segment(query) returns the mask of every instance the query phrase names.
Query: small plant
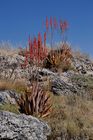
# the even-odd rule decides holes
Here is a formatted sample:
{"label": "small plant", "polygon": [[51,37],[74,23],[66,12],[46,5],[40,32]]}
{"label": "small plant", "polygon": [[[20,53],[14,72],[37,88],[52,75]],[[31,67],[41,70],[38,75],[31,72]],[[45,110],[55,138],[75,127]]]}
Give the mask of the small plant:
{"label": "small plant", "polygon": [[17,102],[19,107],[19,111],[22,113],[24,113],[28,115],[33,115],[37,116],[38,115],[40,117],[44,117],[48,116],[51,110],[50,97],[47,93],[48,92],[43,91],[39,84],[38,83],[34,83],[32,87],[32,88],[31,92],[25,92],[27,93],[23,96],[22,94],[19,100]]}
{"label": "small plant", "polygon": [[67,44],[63,44],[59,49],[54,49],[56,50],[51,51],[46,59],[46,60],[45,64],[44,64],[46,68],[56,68],[57,70],[60,69],[63,71],[67,71],[71,66],[71,62],[72,54],[71,49]]}

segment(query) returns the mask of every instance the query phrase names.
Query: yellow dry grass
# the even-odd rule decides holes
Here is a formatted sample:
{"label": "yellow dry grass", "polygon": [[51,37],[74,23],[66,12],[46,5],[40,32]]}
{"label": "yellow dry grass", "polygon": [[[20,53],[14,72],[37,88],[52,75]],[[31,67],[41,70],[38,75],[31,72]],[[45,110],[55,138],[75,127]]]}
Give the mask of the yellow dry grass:
{"label": "yellow dry grass", "polygon": [[21,92],[25,93],[26,87],[25,83],[23,82],[25,81],[18,81],[18,80],[14,82],[7,80],[0,80],[0,90],[14,90],[19,93],[23,93]]}
{"label": "yellow dry grass", "polygon": [[8,47],[4,48],[0,48],[0,55],[3,56],[11,56],[16,57],[14,56],[18,55],[18,51],[20,51],[18,49],[10,48],[6,48]]}
{"label": "yellow dry grass", "polygon": [[61,132],[65,133],[65,135],[69,137],[69,140],[70,140],[70,138],[78,137],[82,134],[86,134],[91,140],[93,139],[93,101],[89,101],[85,99],[80,97],[80,96],[63,96],[56,96],[52,95],[53,111],[50,116],[51,117],[46,118],[46,120],[51,127],[52,128],[52,132],[50,138],[49,136],[49,140],[56,140],[56,137],[60,136],[63,133]]}

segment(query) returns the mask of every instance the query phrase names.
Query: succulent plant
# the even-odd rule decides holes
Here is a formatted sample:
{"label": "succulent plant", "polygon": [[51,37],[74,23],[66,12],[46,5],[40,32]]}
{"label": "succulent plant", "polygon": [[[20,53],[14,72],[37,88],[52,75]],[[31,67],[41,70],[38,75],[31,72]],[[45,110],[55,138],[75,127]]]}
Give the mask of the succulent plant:
{"label": "succulent plant", "polygon": [[58,67],[59,68],[63,69],[61,70],[64,71],[64,68],[69,69],[69,68],[71,65],[72,52],[70,47],[66,44],[63,44],[62,47],[61,45],[59,49],[57,49],[50,51],[49,55],[47,57],[45,62],[44,60],[44,67],[49,68],[56,68],[58,71]]}
{"label": "succulent plant", "polygon": [[34,83],[30,92],[26,92],[25,95],[21,95],[20,99],[17,101],[19,108],[19,110],[21,113],[25,113],[27,115],[33,115],[41,117],[45,117],[48,116],[51,110],[50,95],[42,89],[38,83]]}

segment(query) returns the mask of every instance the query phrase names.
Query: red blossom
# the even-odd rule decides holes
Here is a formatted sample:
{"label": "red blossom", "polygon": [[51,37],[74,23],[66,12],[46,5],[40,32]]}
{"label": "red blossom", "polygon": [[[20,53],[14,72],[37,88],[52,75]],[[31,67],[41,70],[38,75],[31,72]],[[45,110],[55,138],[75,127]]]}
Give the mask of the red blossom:
{"label": "red blossom", "polygon": [[42,38],[40,32],[38,34],[38,41],[42,42]]}
{"label": "red blossom", "polygon": [[68,24],[67,21],[64,21],[64,28],[67,29],[68,28]]}
{"label": "red blossom", "polygon": [[31,39],[29,39],[29,49],[30,59],[33,59],[33,45]]}
{"label": "red blossom", "polygon": [[38,33],[38,54],[37,58],[38,60],[38,64],[40,61],[40,57],[41,53],[42,49],[41,51],[42,43],[42,38],[40,33]]}
{"label": "red blossom", "polygon": [[46,46],[46,31],[44,34],[44,46]]}
{"label": "red blossom", "polygon": [[60,28],[63,33],[68,27],[68,25],[67,21],[62,22],[62,20],[60,20]]}
{"label": "red blossom", "polygon": [[34,37],[33,44],[36,49],[37,46],[37,41],[36,37]]}
{"label": "red blossom", "polygon": [[36,37],[34,37],[33,44],[33,56],[36,60],[38,53],[38,48],[37,41]]}
{"label": "red blossom", "polygon": [[28,62],[28,58],[30,58],[31,63],[33,59],[33,62],[37,63],[38,61],[38,64],[42,63],[47,54],[47,53],[46,49],[47,51],[46,46],[46,31],[44,34],[44,46],[42,43],[42,37],[40,33],[38,33],[38,37],[36,38],[35,36],[33,40],[30,39],[30,36],[28,40],[29,48],[28,50],[26,46],[25,57],[25,61],[23,65],[23,66],[27,66]]}

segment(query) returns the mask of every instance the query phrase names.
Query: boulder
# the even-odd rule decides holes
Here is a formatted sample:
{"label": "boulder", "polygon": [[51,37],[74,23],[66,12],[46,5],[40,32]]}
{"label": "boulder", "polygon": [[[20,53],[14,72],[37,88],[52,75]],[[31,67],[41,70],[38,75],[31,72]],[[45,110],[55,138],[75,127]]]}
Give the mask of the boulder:
{"label": "boulder", "polygon": [[5,140],[5,139],[8,140],[8,139],[11,140],[47,140],[47,136],[50,135],[51,130],[50,129],[50,128],[45,122],[41,121],[34,117],[26,115],[23,114],[19,115],[5,111],[0,111],[0,139]]}
{"label": "boulder", "polygon": [[41,69],[39,67],[38,71],[40,75],[44,76],[55,75],[57,73],[55,73],[50,70],[45,68]]}
{"label": "boulder", "polygon": [[77,91],[73,85],[70,84],[72,83],[68,83],[62,80],[59,76],[56,76],[52,78],[51,83],[52,87],[51,88],[52,92],[57,95],[67,95],[71,93],[76,93]]}
{"label": "boulder", "polygon": [[20,97],[19,96],[16,92],[7,90],[3,91],[0,91],[0,104],[8,103],[11,104],[16,104],[16,100]]}

